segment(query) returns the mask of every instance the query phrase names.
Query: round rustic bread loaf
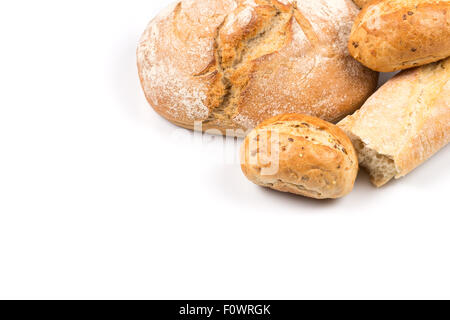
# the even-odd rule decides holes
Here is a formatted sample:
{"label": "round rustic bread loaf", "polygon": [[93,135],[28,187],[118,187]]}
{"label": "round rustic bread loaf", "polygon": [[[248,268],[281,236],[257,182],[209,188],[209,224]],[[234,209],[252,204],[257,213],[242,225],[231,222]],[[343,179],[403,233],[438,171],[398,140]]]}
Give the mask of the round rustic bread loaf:
{"label": "round rustic bread loaf", "polygon": [[158,113],[179,126],[193,129],[195,124],[202,123],[201,130],[218,129],[223,133],[227,129],[242,129],[242,132],[275,115],[292,112],[313,115],[329,121],[335,122],[359,108],[376,88],[378,74],[364,67],[349,55],[347,44],[353,21],[359,11],[356,5],[350,0],[186,0],[178,1],[156,17],[149,25],[142,37],[137,52],[139,73],[145,94],[149,102]]}
{"label": "round rustic bread loaf", "polygon": [[342,130],[335,125],[314,117],[296,114],[286,114],[277,116],[265,121],[255,128],[246,138],[241,149],[241,158],[242,170],[249,180],[259,185],[277,190],[319,199],[342,197],[350,192],[353,188],[358,171],[358,161],[355,150],[350,140]]}

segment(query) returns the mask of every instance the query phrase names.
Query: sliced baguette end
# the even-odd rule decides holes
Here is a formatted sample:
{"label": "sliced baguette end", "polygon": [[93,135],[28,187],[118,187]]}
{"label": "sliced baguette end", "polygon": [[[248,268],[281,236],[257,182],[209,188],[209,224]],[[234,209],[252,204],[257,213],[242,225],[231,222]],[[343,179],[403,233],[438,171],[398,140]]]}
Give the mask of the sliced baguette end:
{"label": "sliced baguette end", "polygon": [[369,174],[373,185],[379,188],[383,186],[398,175],[398,171],[395,165],[395,162],[391,156],[380,153],[365,143],[362,139],[346,129],[341,127],[346,133],[350,138],[354,146],[357,153],[358,159],[360,166],[364,168]]}

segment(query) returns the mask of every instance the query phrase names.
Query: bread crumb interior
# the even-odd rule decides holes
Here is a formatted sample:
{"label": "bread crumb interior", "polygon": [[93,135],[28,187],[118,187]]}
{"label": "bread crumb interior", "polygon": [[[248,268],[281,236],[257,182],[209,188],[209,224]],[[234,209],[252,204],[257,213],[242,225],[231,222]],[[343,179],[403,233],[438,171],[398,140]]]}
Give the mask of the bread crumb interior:
{"label": "bread crumb interior", "polygon": [[353,142],[358,155],[359,162],[361,166],[367,169],[372,179],[372,181],[377,187],[381,187],[397,175],[398,173],[393,159],[385,155],[381,154],[374,150],[370,148],[361,140],[357,138],[353,138]]}

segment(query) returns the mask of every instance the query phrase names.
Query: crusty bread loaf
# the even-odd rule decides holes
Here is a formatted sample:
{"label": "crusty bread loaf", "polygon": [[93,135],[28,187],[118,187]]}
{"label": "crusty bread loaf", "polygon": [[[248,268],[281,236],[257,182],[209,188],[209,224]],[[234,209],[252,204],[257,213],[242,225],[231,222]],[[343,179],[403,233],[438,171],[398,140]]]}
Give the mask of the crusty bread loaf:
{"label": "crusty bread loaf", "polygon": [[369,2],[373,1],[375,0],[352,0],[361,8],[365,7]]}
{"label": "crusty bread loaf", "polygon": [[422,163],[447,144],[450,140],[450,57],[445,60],[417,68],[404,71],[388,82],[373,95],[359,111],[343,120],[339,125],[351,138],[358,153],[360,164],[368,170],[372,178],[372,182],[377,186],[382,186],[394,177],[399,178],[407,174]]}
{"label": "crusty bread loaf", "polygon": [[450,56],[450,0],[376,0],[362,10],[355,22],[349,41],[349,50],[353,57],[373,70],[384,72],[390,72],[423,65],[443,59]]}
{"label": "crusty bread loaf", "polygon": [[194,128],[194,123],[201,122],[203,130],[212,129],[249,129],[266,119],[281,113],[295,112],[313,115],[331,121],[337,121],[359,108],[375,89],[378,74],[364,67],[349,55],[347,44],[353,21],[359,11],[356,5],[350,0],[239,0],[183,0],[176,3],[158,16],[150,23],[141,40],[137,52],[139,73],[145,94],[149,102],[157,112],[175,124],[188,128]]}
{"label": "crusty bread loaf", "polygon": [[342,130],[332,124],[317,118],[298,114],[287,114],[277,116],[261,123],[246,138],[241,149],[241,156],[242,170],[249,180],[259,185],[281,191],[288,192],[318,199],[333,198],[338,198],[347,194],[352,190],[358,171],[358,160],[352,143]]}

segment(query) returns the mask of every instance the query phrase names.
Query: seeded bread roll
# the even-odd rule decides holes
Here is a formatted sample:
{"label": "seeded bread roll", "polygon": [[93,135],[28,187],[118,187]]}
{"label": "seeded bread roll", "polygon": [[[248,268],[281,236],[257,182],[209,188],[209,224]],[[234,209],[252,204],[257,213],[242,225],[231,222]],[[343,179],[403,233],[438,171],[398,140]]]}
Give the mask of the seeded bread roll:
{"label": "seeded bread roll", "polygon": [[404,71],[389,81],[372,96],[361,109],[351,116],[344,119],[339,125],[351,138],[357,151],[361,166],[367,168],[372,178],[373,184],[379,187],[385,184],[394,177],[399,178],[406,175],[450,142],[450,57],[443,61],[418,68]]}
{"label": "seeded bread roll", "polygon": [[378,74],[364,67],[349,55],[347,44],[353,21],[360,10],[351,0],[186,0],[177,2],[155,18],[149,25],[140,42],[137,53],[139,72],[143,88],[148,101],[158,113],[177,125],[191,129],[200,122],[202,130],[219,129],[222,133],[227,129],[238,130],[236,135],[244,135],[244,131],[277,114],[295,112],[313,115],[331,121],[337,121],[359,108],[376,88]]}
{"label": "seeded bread roll", "polygon": [[435,62],[450,56],[450,0],[375,0],[363,9],[356,20],[350,37],[349,46],[350,52],[354,58],[373,70],[384,72],[392,72]]}
{"label": "seeded bread roll", "polygon": [[369,2],[373,1],[375,0],[352,0],[361,8],[365,7]]}
{"label": "seeded bread roll", "polygon": [[242,170],[248,179],[258,185],[271,188],[279,191],[292,193],[318,199],[335,198],[343,197],[353,189],[358,170],[358,162],[355,150],[350,140],[342,130],[332,124],[317,118],[298,114],[286,114],[277,116],[261,123],[246,138],[241,148],[241,158]]}

